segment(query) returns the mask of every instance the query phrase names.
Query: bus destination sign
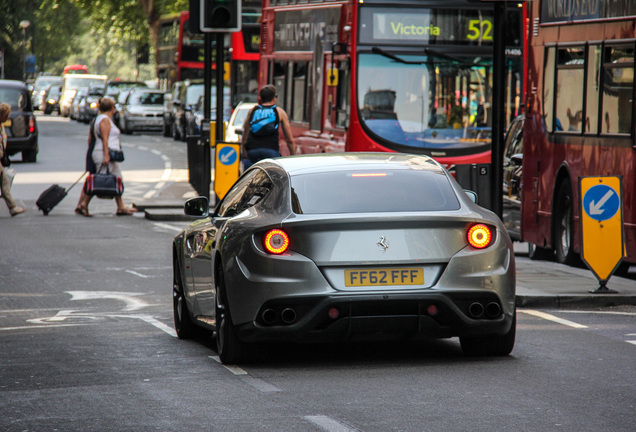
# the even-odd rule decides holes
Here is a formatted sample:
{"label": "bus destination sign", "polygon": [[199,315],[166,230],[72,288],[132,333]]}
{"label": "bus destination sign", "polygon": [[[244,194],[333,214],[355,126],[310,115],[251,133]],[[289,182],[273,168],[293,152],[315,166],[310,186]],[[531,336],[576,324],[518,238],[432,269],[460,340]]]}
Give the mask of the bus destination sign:
{"label": "bus destination sign", "polygon": [[425,43],[466,44],[475,45],[492,44],[493,39],[494,21],[493,14],[474,10],[459,10],[405,9],[365,8],[361,10],[360,31],[360,43],[368,44],[389,43]]}
{"label": "bus destination sign", "polygon": [[311,10],[295,10],[276,13],[274,51],[313,51],[317,40],[330,46],[338,40],[338,30],[339,26],[341,9],[339,8],[318,8]]}

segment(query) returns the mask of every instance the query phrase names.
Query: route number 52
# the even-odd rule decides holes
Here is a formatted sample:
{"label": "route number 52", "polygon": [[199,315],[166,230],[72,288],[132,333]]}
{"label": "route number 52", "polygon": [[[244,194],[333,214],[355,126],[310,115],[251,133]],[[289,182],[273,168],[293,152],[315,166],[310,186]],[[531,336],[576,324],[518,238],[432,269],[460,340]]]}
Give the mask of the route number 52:
{"label": "route number 52", "polygon": [[491,21],[487,20],[470,20],[468,24],[468,32],[467,36],[466,36],[468,40],[477,40],[492,41],[493,38],[492,33],[493,25]]}

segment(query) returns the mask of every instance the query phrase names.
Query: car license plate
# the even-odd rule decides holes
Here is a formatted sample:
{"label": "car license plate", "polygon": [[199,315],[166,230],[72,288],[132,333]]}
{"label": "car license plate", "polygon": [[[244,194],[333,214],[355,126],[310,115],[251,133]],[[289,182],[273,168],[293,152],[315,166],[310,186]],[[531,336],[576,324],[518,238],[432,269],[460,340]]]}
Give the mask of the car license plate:
{"label": "car license plate", "polygon": [[424,275],[423,268],[381,268],[379,269],[355,269],[345,270],[345,286],[350,287],[375,286],[392,286],[415,285],[424,285]]}

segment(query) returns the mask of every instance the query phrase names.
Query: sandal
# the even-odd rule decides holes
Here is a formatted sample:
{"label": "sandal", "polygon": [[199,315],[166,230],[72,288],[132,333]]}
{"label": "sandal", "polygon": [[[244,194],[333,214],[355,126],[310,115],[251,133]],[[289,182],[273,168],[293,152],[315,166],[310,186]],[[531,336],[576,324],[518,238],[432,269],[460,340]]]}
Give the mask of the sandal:
{"label": "sandal", "polygon": [[75,209],[75,213],[78,215],[80,215],[86,217],[92,217],[92,214],[89,213],[87,208],[85,207],[78,207]]}
{"label": "sandal", "polygon": [[119,216],[124,216],[131,215],[137,211],[136,209],[132,208],[124,208],[126,209],[118,210],[116,211],[116,215]]}

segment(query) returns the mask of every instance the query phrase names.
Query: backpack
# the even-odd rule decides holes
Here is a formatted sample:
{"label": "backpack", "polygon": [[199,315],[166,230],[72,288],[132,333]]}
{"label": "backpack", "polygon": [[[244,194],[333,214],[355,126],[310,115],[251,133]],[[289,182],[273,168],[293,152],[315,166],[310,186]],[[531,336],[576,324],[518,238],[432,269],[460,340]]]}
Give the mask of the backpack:
{"label": "backpack", "polygon": [[250,122],[250,129],[253,135],[258,136],[270,136],[278,133],[279,121],[276,105],[266,106],[259,105],[253,110]]}

